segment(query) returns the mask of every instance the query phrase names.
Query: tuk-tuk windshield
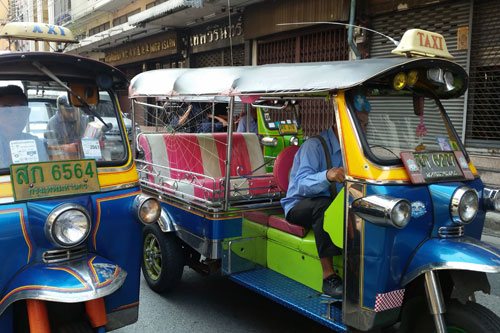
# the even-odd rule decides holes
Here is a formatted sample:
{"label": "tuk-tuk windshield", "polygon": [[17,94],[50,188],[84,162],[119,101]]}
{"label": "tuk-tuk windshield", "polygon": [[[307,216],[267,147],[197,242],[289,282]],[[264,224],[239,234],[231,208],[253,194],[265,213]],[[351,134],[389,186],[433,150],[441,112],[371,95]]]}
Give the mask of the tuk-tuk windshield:
{"label": "tuk-tuk windshield", "polygon": [[375,89],[367,89],[361,93],[357,92],[351,94],[349,99],[351,108],[359,114],[359,118],[363,118],[363,113],[368,116],[368,122],[364,134],[367,145],[375,159],[385,165],[400,164],[400,152],[409,152],[452,151],[460,151],[461,147],[458,139],[438,100],[428,95],[373,88]]}
{"label": "tuk-tuk windshield", "polygon": [[0,90],[4,93],[0,94],[0,168],[6,173],[10,164],[19,163],[30,163],[57,160],[96,159],[97,163],[122,162],[127,156],[127,147],[124,133],[116,104],[112,102],[112,95],[107,91],[99,91],[99,103],[89,106],[94,112],[102,117],[107,126],[82,107],[78,107],[71,105],[67,90],[60,90],[56,82],[10,81],[0,81]]}

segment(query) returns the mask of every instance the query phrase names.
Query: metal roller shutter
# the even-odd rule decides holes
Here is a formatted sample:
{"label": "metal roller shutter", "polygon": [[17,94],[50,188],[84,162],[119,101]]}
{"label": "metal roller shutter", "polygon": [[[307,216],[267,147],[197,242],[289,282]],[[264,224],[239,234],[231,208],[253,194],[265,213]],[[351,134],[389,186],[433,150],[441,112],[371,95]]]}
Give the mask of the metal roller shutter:
{"label": "metal roller shutter", "polygon": [[[388,35],[397,40],[401,38],[405,31],[414,28],[424,29],[442,34],[446,41],[448,49],[454,57],[453,61],[467,69],[467,50],[457,50],[457,29],[460,27],[468,26],[470,13],[470,1],[451,1],[442,4],[381,15],[373,18],[372,25],[373,29],[382,33]],[[463,120],[464,118],[465,96],[451,101],[444,100],[443,104],[448,113],[450,118],[462,140],[464,140]],[[377,34],[373,34],[370,47],[370,54],[372,58],[395,57],[390,51],[396,46],[387,39]],[[389,111],[397,110],[397,104],[392,104],[388,103],[386,106]]]}
{"label": "metal roller shutter", "polygon": [[[297,33],[296,36],[275,40],[267,41],[259,41],[257,52],[257,63],[260,65],[273,63],[314,62],[347,60],[349,50],[347,42],[347,30],[343,28],[329,28],[323,31]],[[331,102],[312,100],[306,100],[301,102],[298,108],[301,118],[301,124],[305,135],[310,136],[314,135],[324,130],[332,125],[334,121],[334,117],[333,108]],[[272,111],[272,118],[279,119],[286,119],[286,111]]]}
{"label": "metal roller shutter", "polygon": [[500,144],[500,36],[497,31],[500,24],[500,1],[476,1],[474,5],[473,25],[471,43],[471,54],[470,77],[467,124],[467,145],[472,146],[498,148]]}

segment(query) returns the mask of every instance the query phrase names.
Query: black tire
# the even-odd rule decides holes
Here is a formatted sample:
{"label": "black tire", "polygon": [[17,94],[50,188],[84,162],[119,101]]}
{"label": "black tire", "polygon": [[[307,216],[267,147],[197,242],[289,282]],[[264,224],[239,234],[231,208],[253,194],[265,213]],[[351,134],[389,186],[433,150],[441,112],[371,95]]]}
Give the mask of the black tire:
{"label": "black tire", "polygon": [[[483,306],[473,302],[469,302],[463,304],[456,300],[448,300],[446,303],[446,312],[444,315],[446,326],[449,333],[460,333],[464,332],[471,333],[477,333],[500,332],[500,318],[490,310]],[[430,315],[428,306],[424,298],[420,298],[415,300],[411,300],[412,304],[409,306],[413,309],[406,312],[408,322],[402,323],[400,332],[436,332],[433,317]]]}
{"label": "black tire", "polygon": [[184,265],[184,255],[180,241],[174,233],[163,233],[157,224],[146,225],[143,230],[143,240],[142,271],[145,279],[151,289],[158,293],[170,291],[177,286],[182,276]]}

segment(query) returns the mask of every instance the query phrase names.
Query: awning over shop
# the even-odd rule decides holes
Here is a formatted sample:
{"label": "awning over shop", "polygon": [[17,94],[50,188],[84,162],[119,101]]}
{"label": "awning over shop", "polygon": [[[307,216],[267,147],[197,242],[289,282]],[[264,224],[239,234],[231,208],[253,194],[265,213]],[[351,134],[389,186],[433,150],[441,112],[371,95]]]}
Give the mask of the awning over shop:
{"label": "awning over shop", "polygon": [[159,18],[171,13],[172,13],[191,7],[195,8],[199,8],[203,7],[203,0],[169,0],[164,2],[149,9],[134,15],[128,18],[128,23],[131,25],[141,25]]}

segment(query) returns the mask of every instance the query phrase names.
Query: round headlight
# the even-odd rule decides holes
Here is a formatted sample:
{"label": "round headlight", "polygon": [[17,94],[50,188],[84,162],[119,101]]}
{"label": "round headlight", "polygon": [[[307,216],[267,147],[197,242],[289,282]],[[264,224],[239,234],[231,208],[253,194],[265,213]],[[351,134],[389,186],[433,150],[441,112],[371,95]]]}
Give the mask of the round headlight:
{"label": "round headlight", "polygon": [[413,86],[417,83],[418,79],[418,72],[417,70],[413,70],[408,73],[408,84],[409,86]]}
{"label": "round headlight", "polygon": [[277,138],[273,137],[263,137],[261,140],[261,144],[265,146],[276,147],[278,145],[278,141]]}
{"label": "round headlight", "polygon": [[500,191],[498,191],[494,197],[493,202],[494,209],[498,212],[500,212]]}
{"label": "round headlight", "polygon": [[51,212],[48,217],[46,222],[45,229],[46,235],[54,245],[64,247],[72,247],[81,244],[87,237],[90,231],[90,226],[91,226],[89,214],[84,207],[76,204],[66,204],[58,207]]}
{"label": "round headlight", "polygon": [[292,137],[291,137],[289,142],[290,146],[298,146],[299,144],[299,138],[294,136]]}
{"label": "round headlight", "polygon": [[400,72],[396,74],[393,80],[393,88],[396,90],[401,90],[406,86],[407,82],[407,78],[405,73],[404,72]]}
{"label": "round headlight", "polygon": [[450,207],[450,211],[453,222],[460,224],[465,224],[471,222],[475,217],[478,211],[479,201],[477,192],[475,190],[465,186],[462,186],[456,190],[452,197]]}
{"label": "round headlight", "polygon": [[411,215],[411,206],[409,202],[405,200],[401,200],[392,208],[391,213],[391,219],[394,225],[399,228],[403,228],[404,227],[409,223]]}
{"label": "round headlight", "polygon": [[140,206],[138,214],[139,214],[139,219],[144,223],[148,224],[156,222],[160,216],[161,212],[161,206],[159,202],[159,201],[154,198],[149,198],[144,201]]}

